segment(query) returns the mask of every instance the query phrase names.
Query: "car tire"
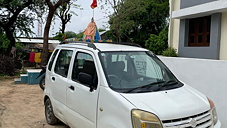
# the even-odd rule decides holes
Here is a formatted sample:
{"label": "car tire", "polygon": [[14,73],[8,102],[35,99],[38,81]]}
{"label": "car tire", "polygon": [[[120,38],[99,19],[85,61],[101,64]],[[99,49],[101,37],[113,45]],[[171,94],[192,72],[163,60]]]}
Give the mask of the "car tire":
{"label": "car tire", "polygon": [[50,99],[47,99],[45,102],[45,115],[47,123],[51,125],[56,124],[58,123],[58,119],[56,118],[54,114],[52,105]]}
{"label": "car tire", "polygon": [[42,90],[46,89],[45,88],[45,75],[43,76],[42,77],[39,82],[39,85]]}

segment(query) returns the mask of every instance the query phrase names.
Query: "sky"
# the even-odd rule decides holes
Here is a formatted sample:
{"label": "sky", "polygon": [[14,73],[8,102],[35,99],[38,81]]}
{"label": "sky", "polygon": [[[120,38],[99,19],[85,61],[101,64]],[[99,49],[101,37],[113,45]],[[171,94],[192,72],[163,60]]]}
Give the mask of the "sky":
{"label": "sky", "polygon": [[[90,23],[91,19],[93,16],[93,10],[90,6],[93,0],[77,0],[76,4],[81,5],[80,8],[83,8],[83,10],[72,8],[70,9],[75,12],[78,16],[74,15],[73,15],[71,20],[70,23],[67,23],[65,31],[72,31],[76,33],[79,33],[80,31],[84,31],[89,23]],[[97,6],[94,10],[94,19],[98,28],[106,28],[103,26],[108,26],[107,21],[108,23],[108,18],[106,18],[106,14],[104,14],[104,10],[101,9],[101,5],[100,1],[96,1],[98,2],[98,8]],[[55,23],[52,23],[52,26],[50,30],[50,37],[54,36],[52,35],[59,31],[60,25],[60,20],[56,18]],[[38,24],[36,20],[35,22],[35,27],[33,30],[36,34],[37,36],[38,34]],[[43,34],[45,24],[43,24],[42,27],[42,32]]]}

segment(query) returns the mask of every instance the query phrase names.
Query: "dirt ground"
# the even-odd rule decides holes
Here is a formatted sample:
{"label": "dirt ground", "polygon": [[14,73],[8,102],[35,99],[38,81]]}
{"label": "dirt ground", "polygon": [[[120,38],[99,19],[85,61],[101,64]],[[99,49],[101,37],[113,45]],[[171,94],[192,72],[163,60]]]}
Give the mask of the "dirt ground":
{"label": "dirt ground", "polygon": [[43,92],[39,87],[38,85],[16,84],[13,83],[13,79],[1,79],[0,82],[0,128],[68,128],[68,127],[61,123],[57,125],[52,126],[47,124],[45,120],[44,108],[43,99]]}

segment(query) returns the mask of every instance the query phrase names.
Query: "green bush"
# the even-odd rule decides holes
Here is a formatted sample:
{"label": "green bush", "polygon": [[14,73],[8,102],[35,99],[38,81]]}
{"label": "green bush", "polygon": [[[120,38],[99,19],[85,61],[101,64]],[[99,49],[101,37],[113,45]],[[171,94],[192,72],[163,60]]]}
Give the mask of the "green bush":
{"label": "green bush", "polygon": [[173,57],[177,57],[178,56],[176,51],[177,50],[171,47],[170,47],[168,48],[167,49],[163,51],[162,55],[164,56]]}
{"label": "green bush", "polygon": [[59,32],[55,33],[57,34],[53,34],[56,35],[52,38],[60,41],[64,41],[64,34]]}
{"label": "green bush", "polygon": [[146,48],[150,50],[154,53],[160,55],[161,55],[163,51],[167,48],[168,48],[168,30],[165,29],[163,30],[158,34],[160,35],[151,34],[150,37],[145,43]]}

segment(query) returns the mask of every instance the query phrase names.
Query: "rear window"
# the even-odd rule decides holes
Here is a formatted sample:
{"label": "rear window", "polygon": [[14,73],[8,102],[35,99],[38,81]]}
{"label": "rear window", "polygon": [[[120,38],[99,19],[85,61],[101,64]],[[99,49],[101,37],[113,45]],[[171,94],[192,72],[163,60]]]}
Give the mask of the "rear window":
{"label": "rear window", "polygon": [[54,70],[55,72],[56,73],[64,77],[67,77],[69,66],[72,56],[73,52],[72,50],[61,50],[58,56]]}

